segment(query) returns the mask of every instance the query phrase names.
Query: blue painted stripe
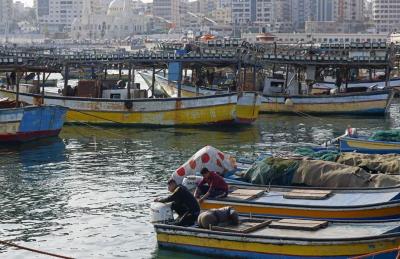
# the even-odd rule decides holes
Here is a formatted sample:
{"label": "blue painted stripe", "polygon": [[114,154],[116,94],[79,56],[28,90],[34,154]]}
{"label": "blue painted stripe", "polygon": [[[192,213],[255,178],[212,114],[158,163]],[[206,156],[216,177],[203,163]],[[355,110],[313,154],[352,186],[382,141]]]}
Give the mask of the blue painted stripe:
{"label": "blue painted stripe", "polygon": [[295,256],[280,254],[267,254],[267,250],[266,253],[260,253],[248,251],[241,251],[224,249],[204,247],[189,245],[185,245],[163,242],[157,242],[161,248],[174,249],[182,251],[200,254],[211,255],[216,256],[242,258],[267,259],[277,259],[275,258],[284,259],[298,259],[302,258],[317,259],[337,259],[348,258],[348,256],[328,256],[324,257],[318,256],[311,256],[307,257],[303,256]]}

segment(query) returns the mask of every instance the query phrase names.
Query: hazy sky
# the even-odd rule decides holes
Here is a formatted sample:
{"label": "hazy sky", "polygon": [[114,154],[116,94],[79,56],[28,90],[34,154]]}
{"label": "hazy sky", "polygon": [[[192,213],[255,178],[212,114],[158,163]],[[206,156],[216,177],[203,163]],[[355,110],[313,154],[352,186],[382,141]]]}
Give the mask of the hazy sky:
{"label": "hazy sky", "polygon": [[[23,2],[25,5],[25,6],[29,6],[32,7],[33,5],[33,0],[13,0],[14,2],[19,1]],[[152,2],[152,0],[143,0],[143,2]]]}

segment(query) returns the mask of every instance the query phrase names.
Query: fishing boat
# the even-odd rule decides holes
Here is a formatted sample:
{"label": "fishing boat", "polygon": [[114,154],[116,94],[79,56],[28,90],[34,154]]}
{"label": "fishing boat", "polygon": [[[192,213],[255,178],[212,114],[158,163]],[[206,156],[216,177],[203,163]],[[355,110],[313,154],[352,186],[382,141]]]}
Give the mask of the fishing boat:
{"label": "fishing boat", "polygon": [[[212,256],[243,258],[326,258],[334,259],[355,257],[367,254],[373,254],[375,259],[380,258],[395,258],[400,242],[400,221],[382,221],[360,222],[355,221],[343,222],[312,220],[303,220],[264,218],[242,217],[238,226],[213,226],[208,229],[202,229],[196,226],[188,227],[175,226],[170,224],[160,223],[154,224],[159,248],[182,250],[186,252],[199,253]],[[383,250],[387,252],[382,254],[376,253]]]}
{"label": "fishing boat", "polygon": [[320,147],[315,147],[314,149],[315,151],[324,150],[336,150],[340,152],[353,152],[371,154],[400,154],[400,130],[384,130],[378,131],[372,134],[372,136],[359,135],[356,128],[349,128],[343,135],[329,141],[325,143]]}
{"label": "fishing boat", "polygon": [[[271,88],[276,91],[276,87],[283,88],[284,79],[276,79],[278,86],[276,86],[273,81],[268,87],[264,87],[261,101],[260,112],[269,113],[307,114],[324,115],[330,114],[345,115],[383,115],[386,111],[390,104],[394,93],[390,90],[379,90],[367,92],[343,93],[338,93],[326,95],[308,95],[275,93],[270,92]],[[217,89],[199,87],[196,94],[196,86],[182,84],[182,96],[211,95],[218,93]],[[177,86],[176,82],[170,81],[160,75],[156,75],[156,80],[165,91],[171,95],[176,94],[177,90]]]}
{"label": "fishing boat", "polygon": [[[202,96],[220,94],[224,93],[228,93],[228,89],[225,88],[221,89],[214,87],[208,87],[198,86],[197,91],[195,86],[187,84],[181,84],[181,96],[185,97],[189,97]],[[176,82],[168,81],[167,78],[157,74],[155,74],[155,82],[157,85],[159,90],[164,92],[167,95],[171,97],[176,97],[178,94],[178,88]],[[139,73],[143,78],[148,85],[151,85],[152,79],[152,74],[148,72],[144,71]]]}
{"label": "fishing boat", "polygon": [[354,115],[384,115],[391,102],[392,92],[389,90],[383,90],[381,91],[355,93],[341,93],[330,95],[263,95],[260,111],[268,113],[284,113],[325,115],[329,114]]}
{"label": "fishing boat", "polygon": [[[127,89],[105,89],[96,83],[86,85],[78,88],[77,92],[79,96],[48,95],[44,95],[25,92],[20,92],[19,96],[20,100],[29,104],[34,104],[43,103],[47,105],[58,105],[69,108],[65,121],[72,123],[85,123],[127,125],[192,125],[222,123],[241,123],[248,124],[253,122],[257,119],[260,105],[260,99],[257,93],[250,92],[232,93],[220,95],[186,98],[146,98],[144,90],[136,89],[132,89],[131,96],[138,98],[128,99]],[[16,95],[14,90],[0,89],[0,96],[15,99]],[[82,91],[82,96],[78,93]]]}
{"label": "fishing boat", "polygon": [[400,142],[380,141],[370,140],[366,137],[356,137],[358,138],[350,137],[344,137],[339,139],[339,150],[342,152],[356,152],[374,154],[388,154],[395,153],[400,154]]}
{"label": "fishing boat", "polygon": [[[363,81],[348,82],[347,87],[349,89],[353,88],[354,89],[358,89],[366,91],[369,88],[373,87],[378,89],[382,89],[386,88],[386,81],[384,80],[361,80]],[[325,81],[321,82],[317,82],[312,85],[312,89],[314,93],[321,93],[332,90],[337,88],[335,82],[330,82]],[[400,88],[400,78],[391,78],[388,82],[388,86],[389,86],[393,88]]]}
{"label": "fishing boat", "polygon": [[59,106],[50,105],[38,106],[29,106],[17,108],[5,108],[2,104],[0,111],[0,142],[23,142],[41,138],[56,136],[58,135],[62,128],[67,108]]}
{"label": "fishing boat", "polygon": [[247,213],[277,217],[330,219],[339,220],[353,220],[400,219],[400,187],[381,188],[347,189],[310,188],[302,187],[274,187],[241,185],[233,184],[231,187],[231,191],[225,199],[207,199],[201,203],[201,209],[210,209],[231,206],[241,213]]}

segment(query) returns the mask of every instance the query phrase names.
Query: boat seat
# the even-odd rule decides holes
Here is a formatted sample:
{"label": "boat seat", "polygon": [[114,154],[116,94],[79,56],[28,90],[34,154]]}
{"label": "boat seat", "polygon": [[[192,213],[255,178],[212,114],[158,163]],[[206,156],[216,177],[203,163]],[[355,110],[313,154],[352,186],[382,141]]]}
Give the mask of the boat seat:
{"label": "boat seat", "polygon": [[324,228],[328,225],[328,221],[311,220],[293,219],[280,219],[282,220],[272,221],[268,226],[271,228],[287,229],[296,230],[301,230],[314,231],[319,229]]}
{"label": "boat seat", "polygon": [[256,189],[238,188],[231,188],[231,189],[227,197],[223,198],[224,199],[246,200],[251,200],[257,198],[261,196],[265,193],[265,190],[260,189]]}
{"label": "boat seat", "polygon": [[283,195],[283,198],[288,199],[301,199],[318,200],[322,200],[331,197],[332,193],[332,191],[330,190],[313,190],[299,189],[295,189]]}
{"label": "boat seat", "polygon": [[219,226],[221,225],[211,227],[211,230],[226,232],[245,233],[249,233],[258,230],[267,226],[272,222],[271,220],[255,219],[245,218],[247,219],[241,219],[239,225],[231,225]]}

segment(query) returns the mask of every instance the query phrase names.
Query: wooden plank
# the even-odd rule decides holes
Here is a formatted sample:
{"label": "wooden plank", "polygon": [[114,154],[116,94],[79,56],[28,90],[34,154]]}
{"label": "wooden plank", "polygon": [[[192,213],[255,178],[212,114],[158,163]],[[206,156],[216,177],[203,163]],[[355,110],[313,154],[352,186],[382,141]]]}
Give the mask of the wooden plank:
{"label": "wooden plank", "polygon": [[296,219],[282,219],[277,221],[272,221],[269,225],[270,228],[291,229],[294,230],[303,230],[314,231],[327,226],[329,221],[304,220]]}
{"label": "wooden plank", "polygon": [[257,220],[241,220],[240,224],[235,226],[234,225],[224,226],[212,226],[211,229],[217,231],[227,232],[244,233],[249,233],[265,227],[271,223],[271,220],[261,220],[263,221]]}
{"label": "wooden plank", "polygon": [[265,193],[265,190],[255,189],[242,189],[238,188],[229,193],[227,197],[224,199],[234,199],[245,200],[249,200],[257,198],[261,196]]}
{"label": "wooden plank", "polygon": [[328,190],[311,190],[299,189],[295,189],[283,195],[283,198],[290,199],[306,199],[319,200],[326,199],[332,195],[332,191]]}

